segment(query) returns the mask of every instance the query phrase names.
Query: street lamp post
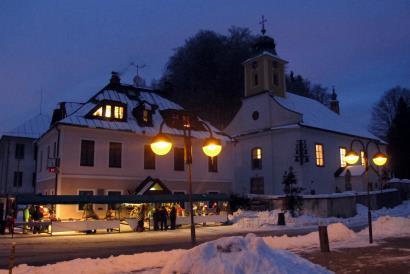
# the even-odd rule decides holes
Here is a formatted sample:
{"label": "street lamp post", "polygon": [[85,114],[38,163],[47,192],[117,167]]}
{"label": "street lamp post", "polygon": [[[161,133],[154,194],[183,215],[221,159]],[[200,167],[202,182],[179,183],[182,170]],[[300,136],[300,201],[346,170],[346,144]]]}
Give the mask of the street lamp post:
{"label": "street lamp post", "polygon": [[359,158],[360,158],[359,153],[355,152],[353,148],[354,143],[358,143],[361,145],[363,153],[365,168],[365,179],[367,183],[367,196],[368,218],[369,239],[369,243],[373,243],[372,226],[372,218],[370,206],[370,185],[368,175],[369,166],[373,169],[378,176],[380,176],[378,172],[371,164],[369,160],[369,145],[372,143],[376,145],[378,151],[372,158],[373,164],[379,167],[385,165],[387,161],[387,156],[380,151],[380,147],[378,142],[370,140],[365,144],[362,140],[358,139],[352,139],[349,152],[346,154],[345,159],[348,164],[352,165],[358,162]]}
{"label": "street lamp post", "polygon": [[[172,118],[174,123],[177,127],[182,129],[184,138],[185,163],[187,164],[187,169],[188,193],[190,216],[191,240],[192,245],[196,245],[196,238],[193,207],[192,194],[192,137],[191,132],[192,128],[193,116],[185,111],[178,111]],[[151,139],[151,148],[156,155],[165,155],[172,149],[172,141],[170,137],[162,132],[163,126],[165,122],[165,118],[160,125],[159,133]],[[195,123],[199,124],[205,127],[211,136],[205,140],[202,149],[205,154],[210,157],[215,157],[221,152],[222,148],[220,140],[214,138],[210,127],[205,123],[195,118]]]}

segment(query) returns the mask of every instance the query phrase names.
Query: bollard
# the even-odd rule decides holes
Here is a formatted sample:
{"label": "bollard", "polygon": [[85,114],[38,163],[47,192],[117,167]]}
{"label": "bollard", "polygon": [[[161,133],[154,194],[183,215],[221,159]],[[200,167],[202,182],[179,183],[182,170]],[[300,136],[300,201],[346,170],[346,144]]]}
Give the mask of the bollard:
{"label": "bollard", "polygon": [[329,243],[327,228],[327,226],[323,225],[319,225],[318,230],[319,228],[319,232],[320,248],[321,252],[330,252]]}
{"label": "bollard", "polygon": [[14,266],[15,256],[15,252],[16,242],[12,242],[11,252],[9,258],[9,274],[12,274],[12,271]]}
{"label": "bollard", "polygon": [[285,214],[283,213],[278,213],[278,220],[277,225],[286,225],[285,220]]}

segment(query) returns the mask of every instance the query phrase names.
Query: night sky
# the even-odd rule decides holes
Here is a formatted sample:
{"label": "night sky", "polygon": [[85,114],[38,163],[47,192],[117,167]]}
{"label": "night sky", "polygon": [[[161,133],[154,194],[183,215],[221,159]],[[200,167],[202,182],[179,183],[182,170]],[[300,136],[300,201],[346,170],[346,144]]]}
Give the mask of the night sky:
{"label": "night sky", "polygon": [[335,85],[341,104],[341,112],[363,125],[367,125],[373,105],[387,89],[397,85],[410,88],[410,0],[376,1],[221,1],[28,1],[1,0],[0,5],[0,132],[6,132],[40,112],[41,93],[43,93],[43,113],[51,113],[58,101],[85,101],[99,90],[78,89],[85,83],[95,79],[109,80],[111,70],[123,70],[131,62],[147,65],[140,73],[150,84],[151,79],[160,77],[168,60],[175,48],[183,45],[184,41],[202,28],[226,34],[230,26],[249,27],[253,33],[259,33],[260,27],[258,23],[262,14],[267,18],[267,34],[276,39],[278,55],[289,61],[288,69],[326,87]]}

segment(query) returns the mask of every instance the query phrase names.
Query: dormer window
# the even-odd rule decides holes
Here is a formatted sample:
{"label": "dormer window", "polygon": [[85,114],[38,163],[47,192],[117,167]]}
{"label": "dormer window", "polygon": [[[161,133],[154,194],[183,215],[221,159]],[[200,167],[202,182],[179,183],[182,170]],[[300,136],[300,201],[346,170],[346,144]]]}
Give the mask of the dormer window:
{"label": "dormer window", "polygon": [[90,113],[92,113],[89,118],[94,118],[108,120],[117,120],[121,121],[125,120],[125,114],[124,116],[126,105],[120,102],[112,101],[103,101]]}
{"label": "dormer window", "polygon": [[133,114],[137,121],[139,126],[146,127],[152,127],[153,125],[152,118],[153,110],[149,108],[151,106],[147,106],[144,104],[140,104],[138,107],[134,108],[133,113]]}
{"label": "dormer window", "polygon": [[148,123],[150,120],[150,111],[146,109],[144,109],[142,113],[143,118],[142,116],[142,118],[145,123]]}

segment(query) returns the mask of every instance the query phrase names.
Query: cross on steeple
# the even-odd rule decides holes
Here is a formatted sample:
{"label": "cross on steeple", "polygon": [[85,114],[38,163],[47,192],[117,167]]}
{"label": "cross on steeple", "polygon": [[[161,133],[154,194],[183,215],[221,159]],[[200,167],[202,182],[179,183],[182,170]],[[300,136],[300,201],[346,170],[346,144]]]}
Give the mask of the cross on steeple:
{"label": "cross on steeple", "polygon": [[262,27],[261,31],[262,35],[265,35],[266,31],[265,26],[265,24],[267,21],[263,15],[262,14],[261,21],[258,23],[263,26]]}

